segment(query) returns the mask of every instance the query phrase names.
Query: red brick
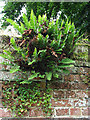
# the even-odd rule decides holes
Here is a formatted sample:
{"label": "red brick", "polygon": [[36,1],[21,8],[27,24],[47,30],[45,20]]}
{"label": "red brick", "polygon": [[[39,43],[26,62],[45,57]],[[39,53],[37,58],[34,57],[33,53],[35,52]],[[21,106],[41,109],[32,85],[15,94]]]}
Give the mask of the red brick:
{"label": "red brick", "polygon": [[64,79],[66,82],[70,81],[74,81],[74,75],[70,74],[71,75],[66,75],[65,74]]}
{"label": "red brick", "polygon": [[68,102],[67,107],[72,107],[74,104],[74,100],[73,99],[69,99]]}
{"label": "red brick", "polygon": [[74,105],[75,107],[79,107],[83,106],[83,107],[87,106],[87,102],[86,99],[78,99],[74,100]]}
{"label": "red brick", "polygon": [[74,75],[74,81],[81,82],[80,75]]}
{"label": "red brick", "polygon": [[90,115],[89,112],[89,108],[82,108],[82,114],[83,116],[87,116]]}
{"label": "red brick", "polygon": [[88,93],[85,91],[80,90],[82,91],[77,91],[76,93],[76,97],[79,98],[88,98]]}
{"label": "red brick", "polygon": [[90,107],[88,107],[88,114],[90,117]]}
{"label": "red brick", "polygon": [[[41,116],[45,116],[46,115],[41,108],[32,108],[31,110],[30,108],[29,115],[30,117]],[[50,109],[52,110],[51,115],[55,114],[54,113],[53,110],[53,108]]]}
{"label": "red brick", "polygon": [[65,97],[68,98],[75,98],[76,97],[75,92],[76,91],[73,91],[69,90],[71,91],[66,91],[65,93]]}
{"label": "red brick", "polygon": [[84,74],[84,68],[82,67],[78,67],[78,74]]}
{"label": "red brick", "polygon": [[80,74],[87,74],[89,72],[89,68],[79,67],[78,72]]}
{"label": "red brick", "polygon": [[10,111],[6,111],[0,108],[0,117],[12,117],[11,112]]}
{"label": "red brick", "polygon": [[0,98],[0,108],[3,107],[2,102],[2,98]]}
{"label": "red brick", "polygon": [[2,65],[0,63],[0,70],[2,70]]}
{"label": "red brick", "polygon": [[48,86],[53,89],[71,89],[71,83],[69,81],[68,83],[62,82],[54,82],[50,84],[52,85]]}
{"label": "red brick", "polygon": [[56,111],[56,115],[59,116],[69,115],[69,109],[68,108],[66,109],[57,109]]}
{"label": "red brick", "polygon": [[88,89],[89,86],[88,85],[84,83],[80,83],[80,85],[79,83],[80,89],[84,90]]}
{"label": "red brick", "polygon": [[33,108],[31,110],[30,108],[29,115],[30,117],[39,116],[43,116],[43,111],[41,109]]}
{"label": "red brick", "polygon": [[80,108],[71,108],[70,111],[70,115],[75,116],[81,116],[81,112]]}
{"label": "red brick", "polygon": [[74,90],[76,89],[80,90],[84,90],[88,89],[88,85],[84,83],[73,83],[71,88]]}
{"label": "red brick", "polygon": [[86,99],[86,103],[89,108],[90,106],[90,99]]}
{"label": "red brick", "polygon": [[2,98],[2,84],[0,84],[0,98]]}
{"label": "red brick", "polygon": [[88,92],[88,96],[90,99],[90,89]]}
{"label": "red brick", "polygon": [[55,98],[64,98],[64,91],[54,91],[53,96]]}

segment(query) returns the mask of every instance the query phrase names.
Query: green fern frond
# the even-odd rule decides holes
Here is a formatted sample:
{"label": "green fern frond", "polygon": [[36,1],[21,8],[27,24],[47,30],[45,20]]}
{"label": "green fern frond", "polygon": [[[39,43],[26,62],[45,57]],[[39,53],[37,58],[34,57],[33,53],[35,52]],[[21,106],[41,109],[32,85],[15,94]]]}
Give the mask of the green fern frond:
{"label": "green fern frond", "polygon": [[10,19],[6,19],[8,23],[9,22],[12,26],[13,25],[15,29],[17,29],[22,35],[22,30],[21,29],[17,23]]}
{"label": "green fern frond", "polygon": [[36,30],[37,28],[37,21],[36,17],[33,12],[33,10],[31,10],[30,18],[30,22],[32,29]]}
{"label": "green fern frond", "polygon": [[23,17],[24,24],[25,24],[28,30],[30,28],[29,24],[28,19],[24,13],[22,17]]}
{"label": "green fern frond", "polygon": [[24,25],[20,20],[20,24],[21,26],[20,27],[23,34],[24,30],[26,30]]}

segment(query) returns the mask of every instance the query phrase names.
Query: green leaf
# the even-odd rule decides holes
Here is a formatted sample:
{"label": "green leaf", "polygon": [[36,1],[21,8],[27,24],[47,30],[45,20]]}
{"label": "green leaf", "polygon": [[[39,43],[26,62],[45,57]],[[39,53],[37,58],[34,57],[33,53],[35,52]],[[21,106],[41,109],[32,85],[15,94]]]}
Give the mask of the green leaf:
{"label": "green leaf", "polygon": [[33,54],[33,55],[36,59],[37,55],[37,48],[35,47]]}
{"label": "green leaf", "polygon": [[51,80],[52,76],[52,72],[45,72],[47,80]]}
{"label": "green leaf", "polygon": [[39,50],[38,55],[43,52],[46,52],[46,50]]}
{"label": "green leaf", "polygon": [[20,70],[20,68],[19,70],[20,66],[14,66],[10,69],[10,73],[12,73],[16,72]]}
{"label": "green leaf", "polygon": [[24,25],[20,20],[20,24],[21,26],[20,27],[22,32],[21,33],[25,32],[23,31],[26,30]]}
{"label": "green leaf", "polygon": [[10,24],[14,26],[14,28],[16,28],[22,35],[22,30],[21,29],[17,23],[10,19],[6,19],[6,21],[10,23]]}
{"label": "green leaf", "polygon": [[14,38],[11,38],[10,41],[11,44],[15,46],[16,44]]}
{"label": "green leaf", "polygon": [[1,63],[0,64],[5,65],[12,65],[10,66],[14,65],[12,64],[7,61],[6,63],[6,61]]}
{"label": "green leaf", "polygon": [[52,75],[56,78],[58,78],[60,76],[56,73],[55,73]]}
{"label": "green leaf", "polygon": [[37,28],[37,22],[36,17],[33,12],[33,10],[31,10],[30,18],[30,22],[32,29],[36,30]]}
{"label": "green leaf", "polygon": [[61,29],[63,25],[64,21],[65,20],[62,20],[60,28]]}
{"label": "green leaf", "polygon": [[8,55],[12,57],[11,54],[11,52],[6,50],[4,50],[2,51],[8,54]]}
{"label": "green leaf", "polygon": [[71,67],[74,67],[74,65],[63,65],[59,66],[59,68]]}
{"label": "green leaf", "polygon": [[38,77],[36,76],[40,73],[35,73],[31,75],[30,76],[28,79],[29,80],[34,79],[36,77]]}
{"label": "green leaf", "polygon": [[30,65],[34,63],[35,62],[36,62],[35,58],[33,61],[28,63],[28,65]]}
{"label": "green leaf", "polygon": [[63,59],[62,61],[59,61],[59,63],[69,64],[74,63],[76,62],[68,58],[65,58],[67,59]]}
{"label": "green leaf", "polygon": [[14,38],[12,38],[11,37],[10,42],[13,46],[16,51],[20,52],[21,50],[21,48],[16,45]]}
{"label": "green leaf", "polygon": [[29,25],[27,16],[26,16],[24,13],[22,17],[23,17],[24,24],[26,25],[27,29],[29,29]]}
{"label": "green leaf", "polygon": [[43,23],[41,15],[39,15],[38,17],[38,21],[41,25]]}
{"label": "green leaf", "polygon": [[61,47],[60,49],[56,50],[57,51],[62,51]]}
{"label": "green leaf", "polygon": [[40,78],[44,78],[46,76],[44,75],[39,75]]}
{"label": "green leaf", "polygon": [[14,57],[10,56],[9,56],[5,54],[0,54],[0,56],[11,61],[13,61],[12,57],[13,58]]}
{"label": "green leaf", "polygon": [[31,83],[31,81],[25,80],[19,83],[22,84],[27,84]]}

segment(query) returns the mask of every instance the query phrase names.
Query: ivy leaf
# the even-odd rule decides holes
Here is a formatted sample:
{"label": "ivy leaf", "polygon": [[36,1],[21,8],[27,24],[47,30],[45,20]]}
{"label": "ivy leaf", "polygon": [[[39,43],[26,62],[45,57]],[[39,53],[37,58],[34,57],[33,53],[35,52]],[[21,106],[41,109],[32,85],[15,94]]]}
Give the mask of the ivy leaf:
{"label": "ivy leaf", "polygon": [[56,78],[57,78],[60,76],[56,73],[52,75]]}
{"label": "ivy leaf", "polygon": [[52,72],[45,72],[47,80],[51,80],[52,76]]}
{"label": "ivy leaf", "polygon": [[40,73],[35,73],[31,75],[30,76],[28,79],[29,80],[34,79],[36,77],[38,77],[36,76]]}
{"label": "ivy leaf", "polygon": [[21,82],[19,83],[21,84],[31,84],[33,82],[31,81],[25,80]]}
{"label": "ivy leaf", "polygon": [[44,75],[39,75],[40,78],[44,78],[46,76]]}

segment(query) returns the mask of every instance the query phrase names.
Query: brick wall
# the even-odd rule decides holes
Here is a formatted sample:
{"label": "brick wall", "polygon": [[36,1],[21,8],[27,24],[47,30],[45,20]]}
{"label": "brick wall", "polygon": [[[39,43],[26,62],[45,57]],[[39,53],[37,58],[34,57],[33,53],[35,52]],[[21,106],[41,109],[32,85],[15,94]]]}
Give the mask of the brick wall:
{"label": "brick wall", "polygon": [[[78,120],[78,118],[82,118],[84,120],[85,118],[88,119],[90,114],[89,99],[90,94],[89,87],[90,86],[89,79],[90,63],[88,60],[88,50],[89,44],[85,41],[79,43],[75,51],[73,56],[76,62],[75,63],[75,67],[69,68],[70,72],[70,74],[68,75],[60,75],[60,78],[56,80],[51,80],[53,81],[48,82],[48,87],[52,88],[53,90],[51,94],[53,95],[53,98],[51,99],[52,107],[53,111],[52,118],[57,118],[57,119],[61,118],[61,120],[63,120],[63,118],[69,118],[69,120],[73,120],[73,118],[76,118]],[[10,72],[3,71],[3,69],[8,69],[9,66],[0,65],[0,118],[12,118],[15,116],[11,115],[11,112],[7,110],[8,109],[3,107],[1,102],[2,100],[2,94],[1,96],[2,90],[2,82],[10,79],[15,76],[14,75],[9,73]],[[31,107],[27,114],[26,114],[25,118],[31,118],[35,117],[36,118],[40,118],[44,117],[44,112],[43,114],[42,110],[37,110],[39,109],[35,107]],[[9,40],[9,37],[4,36],[0,36],[0,54],[4,48],[5,47],[6,47]],[[0,57],[0,62],[3,61],[4,61],[4,59]]]}

